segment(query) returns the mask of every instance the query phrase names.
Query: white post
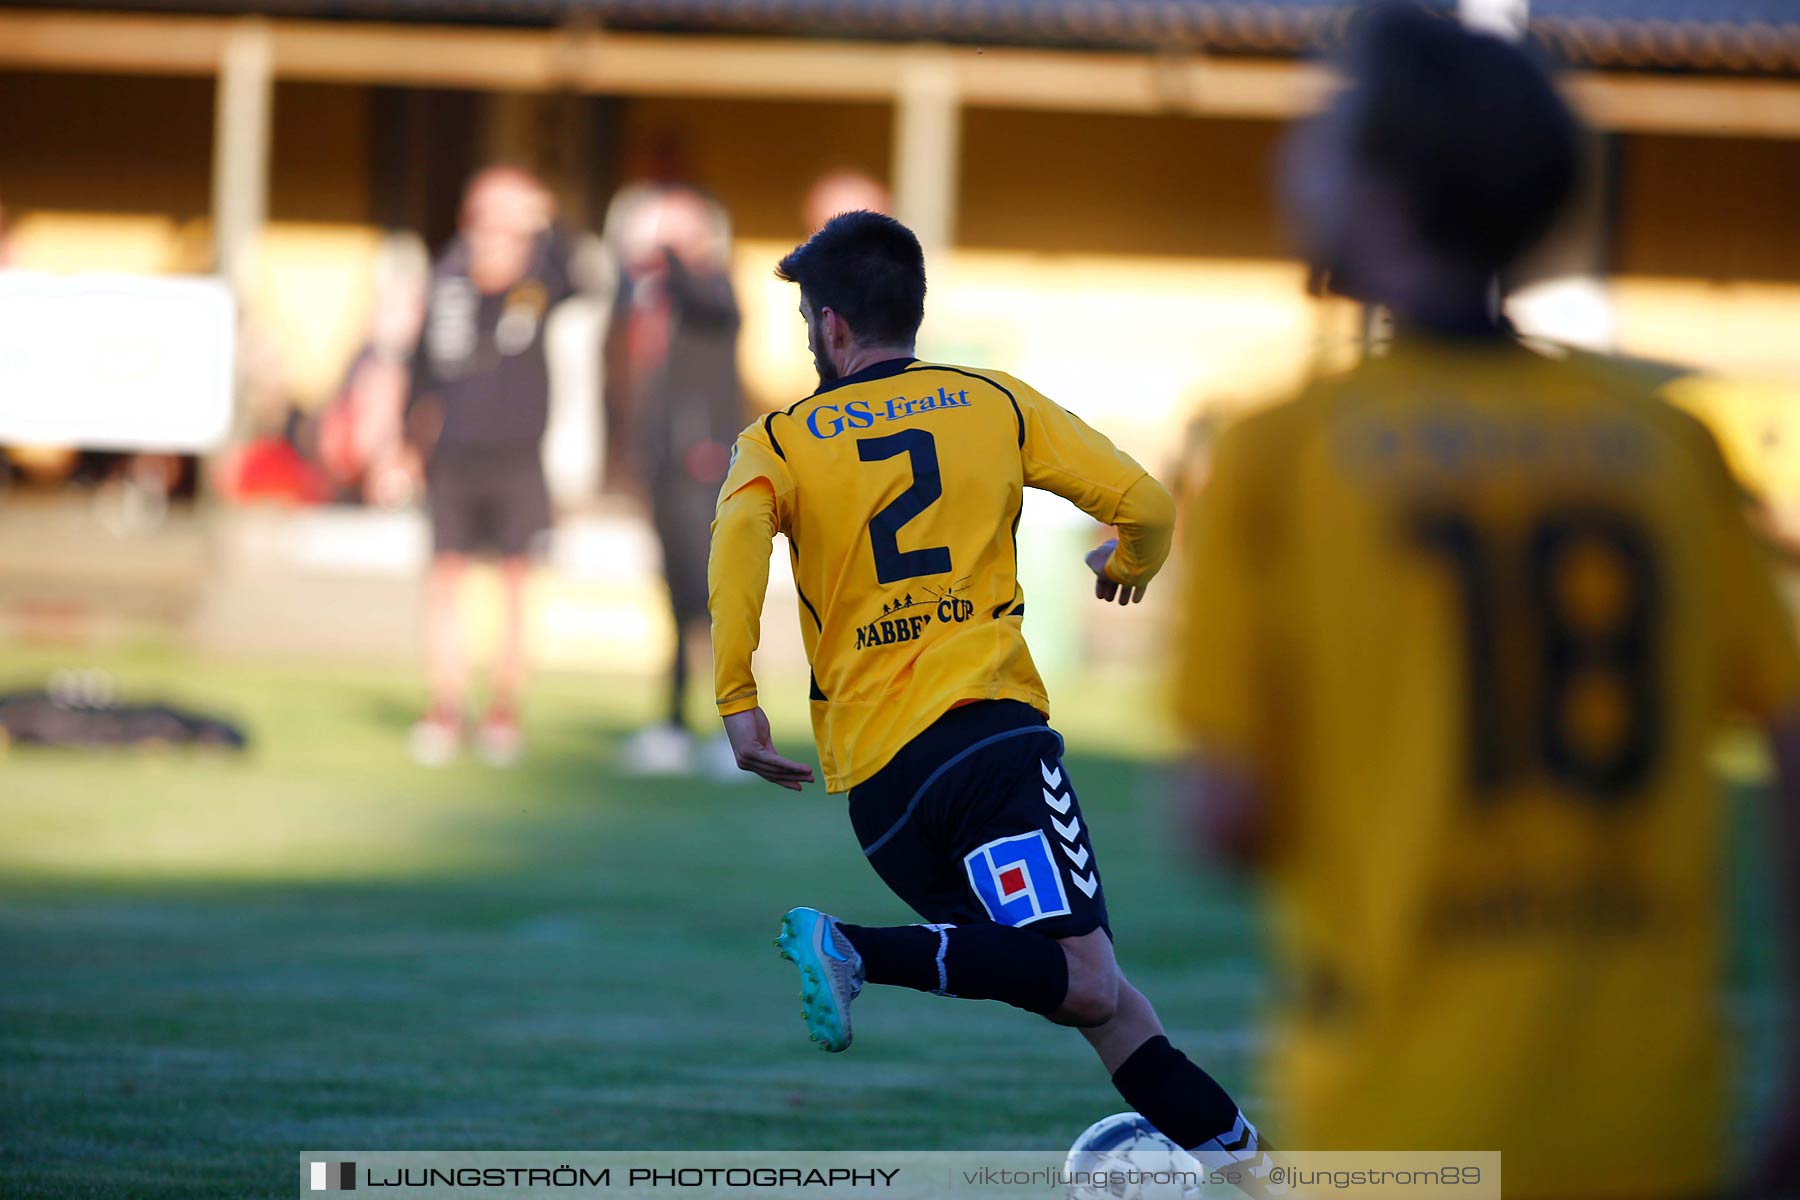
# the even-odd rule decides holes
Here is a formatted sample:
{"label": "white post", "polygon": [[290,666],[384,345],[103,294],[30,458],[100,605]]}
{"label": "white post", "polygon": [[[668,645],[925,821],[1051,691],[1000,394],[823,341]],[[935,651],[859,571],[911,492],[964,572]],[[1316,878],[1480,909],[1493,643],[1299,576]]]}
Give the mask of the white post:
{"label": "white post", "polygon": [[918,235],[928,259],[953,245],[959,172],[961,104],[955,66],[942,50],[922,49],[906,56],[902,63],[896,100],[892,175],[897,216]]}
{"label": "white post", "polygon": [[220,60],[216,92],[212,200],[213,236],[216,268],[242,299],[252,280],[257,245],[266,217],[273,95],[273,57],[270,30],[260,17],[242,18],[228,34]]}
{"label": "white post", "polygon": [[1525,33],[1529,17],[1529,0],[1459,0],[1458,8],[1461,21],[1470,27],[1512,40],[1519,40]]}

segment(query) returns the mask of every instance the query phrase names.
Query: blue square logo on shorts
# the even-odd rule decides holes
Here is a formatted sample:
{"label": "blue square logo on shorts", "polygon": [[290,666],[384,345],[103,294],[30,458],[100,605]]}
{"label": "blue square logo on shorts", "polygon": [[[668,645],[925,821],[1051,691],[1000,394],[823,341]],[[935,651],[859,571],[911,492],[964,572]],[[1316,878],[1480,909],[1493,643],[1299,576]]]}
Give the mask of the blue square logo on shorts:
{"label": "blue square logo on shorts", "polygon": [[972,888],[991,918],[1000,925],[1019,927],[1049,917],[1069,914],[1071,910],[1045,834],[1040,830],[991,841],[965,856],[964,863]]}

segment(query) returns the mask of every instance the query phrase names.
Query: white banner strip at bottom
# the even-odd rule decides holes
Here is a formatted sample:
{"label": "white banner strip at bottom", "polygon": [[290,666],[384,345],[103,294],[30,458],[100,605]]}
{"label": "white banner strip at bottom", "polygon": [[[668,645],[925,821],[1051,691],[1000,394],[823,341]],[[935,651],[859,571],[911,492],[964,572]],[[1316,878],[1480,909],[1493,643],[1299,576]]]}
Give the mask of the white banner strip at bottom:
{"label": "white banner strip at bottom", "polygon": [[350,1190],[394,1198],[533,1197],[568,1196],[626,1198],[793,1197],[820,1200],[878,1197],[888,1200],[923,1200],[1043,1197],[1052,1200],[1104,1200],[1125,1195],[1147,1200],[1198,1200],[1245,1195],[1238,1183],[1249,1183],[1258,1196],[1353,1200],[1501,1200],[1501,1155],[1497,1152],[1277,1152],[1246,1163],[1203,1163],[1186,1153],[1137,1150],[1084,1155],[1078,1162],[1055,1151],[933,1152],[876,1151],[410,1152],[335,1150],[300,1154],[300,1196]]}

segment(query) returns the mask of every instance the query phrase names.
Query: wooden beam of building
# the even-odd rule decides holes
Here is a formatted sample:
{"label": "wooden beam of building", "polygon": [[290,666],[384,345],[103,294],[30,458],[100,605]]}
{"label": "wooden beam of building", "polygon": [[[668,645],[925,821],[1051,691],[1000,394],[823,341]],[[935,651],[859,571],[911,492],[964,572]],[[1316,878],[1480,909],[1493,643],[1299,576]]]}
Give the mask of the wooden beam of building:
{"label": "wooden beam of building", "polygon": [[0,11],[0,66],[25,70],[83,72],[140,75],[212,76],[219,70],[231,25],[227,19],[147,15],[108,15],[46,11]]}
{"label": "wooden beam of building", "polygon": [[[281,79],[357,84],[610,94],[891,102],[900,93],[909,45],[641,33],[278,20],[269,22],[275,73]],[[1284,120],[1310,111],[1330,89],[1331,75],[1315,63],[1282,59],[1211,58],[1192,55],[944,47],[963,104],[980,107]],[[159,75],[215,75],[235,18],[0,10],[0,68]],[[1800,139],[1800,80],[1570,72],[1564,82],[1586,116],[1603,130]]]}
{"label": "wooden beam of building", "polygon": [[1624,132],[1659,132],[1706,136],[1800,138],[1800,80],[1692,76],[1676,77],[1608,72],[1573,72],[1563,75],[1564,88],[1584,117],[1599,128]]}

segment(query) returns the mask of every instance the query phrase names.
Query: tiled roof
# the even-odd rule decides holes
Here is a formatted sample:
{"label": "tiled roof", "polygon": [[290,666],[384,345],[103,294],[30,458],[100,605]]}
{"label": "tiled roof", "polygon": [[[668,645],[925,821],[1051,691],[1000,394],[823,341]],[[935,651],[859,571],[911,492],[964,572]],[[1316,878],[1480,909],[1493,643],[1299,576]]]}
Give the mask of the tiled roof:
{"label": "tiled roof", "polygon": [[1603,67],[1675,67],[1737,72],[1800,73],[1800,0],[1531,0],[1531,32],[1560,60]]}
{"label": "tiled roof", "polygon": [[[1201,49],[1229,53],[1298,54],[1329,46],[1349,5],[1318,0],[26,0],[58,7],[259,11],[273,14],[492,22],[545,23],[577,18],[610,27],[782,35],[1151,49]],[[1569,65],[1764,73],[1800,73],[1800,0],[1530,0],[1531,35],[1555,58]]]}

